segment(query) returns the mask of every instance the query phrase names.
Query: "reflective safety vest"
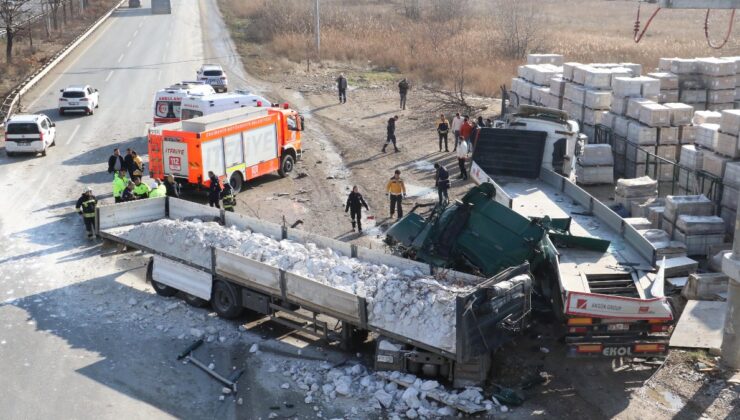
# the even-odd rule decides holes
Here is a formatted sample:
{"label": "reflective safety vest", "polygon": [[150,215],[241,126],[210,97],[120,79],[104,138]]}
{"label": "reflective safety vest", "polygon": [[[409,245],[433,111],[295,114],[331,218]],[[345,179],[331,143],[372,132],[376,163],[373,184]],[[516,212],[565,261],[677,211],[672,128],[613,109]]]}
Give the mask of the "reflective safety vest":
{"label": "reflective safety vest", "polygon": [[152,189],[149,193],[149,198],[164,197],[166,196],[166,186],[162,184],[161,184],[156,187],[158,188]]}
{"label": "reflective safety vest", "polygon": [[113,185],[113,197],[116,198],[121,197],[122,194],[128,183],[128,179],[124,176],[122,179],[118,174],[114,174]]}
{"label": "reflective safety vest", "polygon": [[149,195],[150,191],[150,187],[144,183],[142,181],[140,184],[135,186],[133,190],[133,193],[136,198],[147,198]]}
{"label": "reflective safety vest", "polygon": [[90,196],[90,197],[81,203],[81,208],[79,212],[86,218],[95,218],[95,210],[97,202],[96,198],[94,196]]}
{"label": "reflective safety vest", "polygon": [[230,209],[235,207],[236,203],[235,196],[232,194],[228,194],[223,196],[222,201],[223,199],[223,205],[224,209]]}

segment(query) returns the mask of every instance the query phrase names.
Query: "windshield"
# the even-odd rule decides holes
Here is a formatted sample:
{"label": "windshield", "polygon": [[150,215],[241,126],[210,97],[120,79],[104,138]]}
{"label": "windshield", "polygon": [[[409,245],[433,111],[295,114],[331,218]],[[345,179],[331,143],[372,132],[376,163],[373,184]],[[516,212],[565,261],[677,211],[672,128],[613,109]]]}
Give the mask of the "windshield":
{"label": "windshield", "polygon": [[155,116],[163,118],[180,118],[180,110],[181,102],[177,101],[157,101],[155,105]]}
{"label": "windshield", "polygon": [[205,70],[203,73],[204,76],[220,76],[222,75],[222,71],[220,70]]}
{"label": "windshield", "polygon": [[199,117],[203,115],[202,111],[187,109],[182,109],[181,116],[181,120],[188,120],[194,118]]}
{"label": "windshield", "polygon": [[34,123],[9,123],[6,128],[6,134],[18,134],[20,135],[25,134],[39,134],[39,130],[38,126]]}
{"label": "windshield", "polygon": [[81,98],[85,97],[85,93],[82,91],[67,91],[63,92],[62,97],[67,98]]}

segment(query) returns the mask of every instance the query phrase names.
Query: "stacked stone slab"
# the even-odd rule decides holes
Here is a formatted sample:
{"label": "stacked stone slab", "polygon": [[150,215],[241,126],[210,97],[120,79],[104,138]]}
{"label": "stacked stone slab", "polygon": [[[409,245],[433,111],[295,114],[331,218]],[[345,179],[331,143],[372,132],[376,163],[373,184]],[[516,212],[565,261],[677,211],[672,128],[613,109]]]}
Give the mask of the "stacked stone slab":
{"label": "stacked stone slab", "polygon": [[613,184],[614,178],[613,156],[611,146],[607,144],[590,144],[584,146],[582,154],[577,158],[576,165],[576,178],[578,183],[585,185],[608,184]]}
{"label": "stacked stone slab", "polygon": [[721,110],[734,108],[736,99],[740,99],[737,90],[738,83],[737,74],[739,61],[737,57],[724,57],[720,58],[709,57],[688,59],[680,58],[661,58],[659,62],[659,72],[669,72],[678,77],[678,101],[689,104],[700,110]]}
{"label": "stacked stone slab", "polygon": [[647,73],[647,76],[660,80],[660,89],[657,102],[662,104],[667,103],[675,103],[679,102],[679,88],[678,90],[679,80],[678,76],[668,71],[662,71],[658,72],[653,72]]}
{"label": "stacked stone slab", "polygon": [[657,260],[661,260],[665,257],[667,259],[683,257],[687,257],[687,252],[686,245],[679,241],[671,240],[670,236],[663,230],[659,229],[648,229],[646,230],[637,230],[641,235],[651,243],[656,250],[656,256]]}
{"label": "stacked stone slab", "polygon": [[705,195],[687,195],[679,196],[669,195],[666,198],[662,224],[662,229],[666,231],[672,239],[675,239],[674,231],[679,217],[683,215],[688,216],[714,216],[714,204]]}
{"label": "stacked stone slab", "polygon": [[722,218],[714,215],[704,216],[697,216],[684,214],[678,216],[673,232],[673,238],[678,241],[683,242],[686,246],[687,254],[691,256],[706,256],[710,246],[719,245],[724,242],[725,234],[725,226]]}
{"label": "stacked stone slab", "polygon": [[643,204],[651,201],[657,199],[658,195],[658,182],[649,177],[644,176],[639,178],[627,179],[618,179],[615,189],[615,201],[623,206],[626,210],[631,212],[633,205]]}
{"label": "stacked stone slab", "polygon": [[518,67],[518,77],[512,79],[511,90],[517,94],[519,98],[520,104],[527,104],[559,108],[558,106],[552,106],[550,99],[551,78],[562,76],[562,72],[563,56],[556,54],[529,54],[527,60],[527,64]]}
{"label": "stacked stone slab", "polygon": [[732,234],[735,228],[736,213],[738,205],[738,196],[740,189],[740,162],[730,162],[726,164],[723,180],[723,190],[721,204],[720,215],[724,221],[727,233]]}

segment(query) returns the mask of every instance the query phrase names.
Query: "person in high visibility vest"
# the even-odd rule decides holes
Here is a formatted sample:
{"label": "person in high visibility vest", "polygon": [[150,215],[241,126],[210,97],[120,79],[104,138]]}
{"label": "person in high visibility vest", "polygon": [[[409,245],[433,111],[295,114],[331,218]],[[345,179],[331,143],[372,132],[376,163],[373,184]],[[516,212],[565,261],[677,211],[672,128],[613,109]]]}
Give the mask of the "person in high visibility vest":
{"label": "person in high visibility vest", "polygon": [[154,179],[154,181],[152,185],[153,188],[151,190],[149,194],[149,198],[164,197],[165,197],[167,193],[165,185],[162,184],[160,180],[156,179]]}
{"label": "person in high visibility vest", "polygon": [[126,175],[126,170],[122,169],[115,173],[112,184],[113,191],[113,195],[115,203],[119,203],[122,201],[121,196],[127,185],[129,181]]}
{"label": "person in high visibility vest", "polygon": [[141,177],[136,177],[133,179],[135,186],[133,192],[135,199],[141,199],[148,198],[150,191],[150,187],[141,181]]}
{"label": "person in high visibility vest", "polygon": [[92,194],[92,190],[90,187],[86,187],[76,203],[75,209],[83,218],[85,228],[87,232],[87,237],[90,239],[94,238],[95,234],[94,230],[95,226],[95,218],[96,214],[95,211],[97,204],[97,198]]}
{"label": "person in high visibility vest", "polygon": [[234,193],[230,183],[225,182],[223,188],[221,192],[221,197],[223,205],[224,210],[227,211],[234,212],[234,208],[236,205],[236,201]]}

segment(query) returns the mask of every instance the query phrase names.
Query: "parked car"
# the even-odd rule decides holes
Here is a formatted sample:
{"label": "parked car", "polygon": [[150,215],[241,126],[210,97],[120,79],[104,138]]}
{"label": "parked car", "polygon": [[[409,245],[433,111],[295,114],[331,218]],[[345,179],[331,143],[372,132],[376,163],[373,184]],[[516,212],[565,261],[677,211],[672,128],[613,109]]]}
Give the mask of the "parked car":
{"label": "parked car", "polygon": [[48,147],[55,145],[56,129],[56,125],[45,114],[19,114],[13,116],[6,122],[5,129],[5,147],[7,156],[11,157],[23,153],[35,154],[40,153],[45,156]]}
{"label": "parked car", "polygon": [[66,111],[82,111],[89,115],[93,114],[95,108],[98,108],[99,104],[99,93],[97,89],[95,89],[88,85],[74,85],[60,90],[61,96],[59,99],[59,114],[63,116]]}
{"label": "parked car", "polygon": [[206,83],[212,86],[216,92],[226,92],[228,88],[228,81],[225,73],[223,69],[220,65],[210,64],[204,64],[197,71],[197,81]]}

